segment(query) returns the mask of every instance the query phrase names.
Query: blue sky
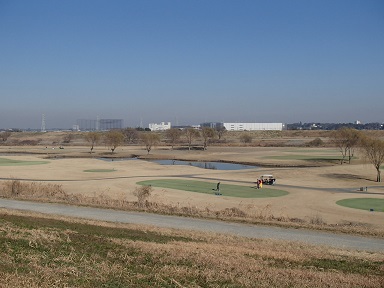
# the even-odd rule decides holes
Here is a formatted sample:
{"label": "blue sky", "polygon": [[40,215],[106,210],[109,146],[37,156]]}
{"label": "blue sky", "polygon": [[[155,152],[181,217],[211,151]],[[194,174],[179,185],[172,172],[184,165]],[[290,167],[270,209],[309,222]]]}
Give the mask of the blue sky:
{"label": "blue sky", "polygon": [[71,128],[77,119],[115,118],[124,119],[124,125],[133,127],[154,122],[170,121],[174,124],[198,124],[205,121],[243,122],[351,122],[358,120],[365,122],[384,122],[384,1],[364,0],[318,0],[267,1],[249,0],[146,0],[128,1],[69,0],[63,1],[43,0],[0,0],[0,128],[41,128],[41,114],[45,114],[47,128]]}

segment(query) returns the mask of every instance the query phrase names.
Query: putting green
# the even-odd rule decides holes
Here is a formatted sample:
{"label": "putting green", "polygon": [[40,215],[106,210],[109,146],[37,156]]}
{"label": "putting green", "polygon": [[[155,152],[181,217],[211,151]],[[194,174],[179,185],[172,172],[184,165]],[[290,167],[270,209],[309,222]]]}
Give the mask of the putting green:
{"label": "putting green", "polygon": [[[158,187],[174,189],[195,192],[215,195],[217,181],[216,183],[199,181],[193,180],[171,179],[159,179],[157,180],[150,180],[137,182],[137,184]],[[257,189],[253,187],[227,184],[220,184],[220,192],[224,196],[236,197],[245,198],[259,198],[276,197],[283,196],[288,194],[288,192],[282,190],[267,188],[265,184],[262,189]]]}
{"label": "putting green", "polygon": [[27,161],[10,159],[4,158],[0,158],[0,166],[18,166],[31,165],[35,165],[46,164],[50,162],[48,161]]}
{"label": "putting green", "polygon": [[89,169],[87,170],[83,170],[83,172],[113,172],[117,170],[112,169]]}
{"label": "putting green", "polygon": [[365,210],[370,211],[371,208],[375,211],[380,212],[384,212],[384,199],[370,198],[353,198],[351,199],[345,199],[337,201],[336,204],[340,205],[341,206],[352,208]]}

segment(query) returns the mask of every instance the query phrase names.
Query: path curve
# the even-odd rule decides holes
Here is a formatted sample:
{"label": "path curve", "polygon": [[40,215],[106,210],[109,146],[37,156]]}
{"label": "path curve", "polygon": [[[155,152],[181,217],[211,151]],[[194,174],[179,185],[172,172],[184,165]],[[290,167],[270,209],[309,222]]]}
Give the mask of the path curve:
{"label": "path curve", "polygon": [[322,245],[339,248],[375,252],[384,252],[384,239],[348,235],[302,229],[285,228],[257,225],[234,223],[213,220],[199,219],[175,216],[169,216],[140,212],[133,212],[68,205],[4,199],[0,199],[0,207],[3,208],[27,211],[71,217],[112,222],[151,225],[159,227],[211,232],[234,235],[257,239],[271,239],[293,241],[314,245]]}

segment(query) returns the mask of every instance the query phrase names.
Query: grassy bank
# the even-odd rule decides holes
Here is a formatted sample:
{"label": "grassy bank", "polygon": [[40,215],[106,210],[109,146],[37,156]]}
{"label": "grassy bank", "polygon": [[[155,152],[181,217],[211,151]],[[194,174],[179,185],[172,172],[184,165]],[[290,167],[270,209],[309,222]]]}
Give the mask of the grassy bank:
{"label": "grassy bank", "polygon": [[1,230],[0,237],[1,252],[0,271],[0,287],[7,287],[180,287],[353,287],[381,287],[384,274],[384,255],[375,253],[361,253],[307,246],[268,240],[252,240],[226,236],[152,228],[129,225],[101,223],[97,225],[87,222],[70,222],[58,219],[5,214],[3,210],[0,219]]}

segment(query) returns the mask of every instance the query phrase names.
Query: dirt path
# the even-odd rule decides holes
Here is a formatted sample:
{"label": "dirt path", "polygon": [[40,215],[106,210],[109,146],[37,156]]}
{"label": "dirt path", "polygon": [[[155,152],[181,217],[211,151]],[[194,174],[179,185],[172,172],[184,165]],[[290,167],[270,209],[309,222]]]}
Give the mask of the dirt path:
{"label": "dirt path", "polygon": [[375,252],[384,252],[384,239],[370,238],[366,237],[345,235],[301,229],[293,229],[242,224],[182,217],[161,215],[148,213],[130,212],[114,210],[74,206],[46,203],[0,199],[0,208],[12,209],[64,216],[95,220],[125,223],[149,225],[160,227],[200,231],[222,233],[258,239],[273,239],[300,242],[312,245],[322,245],[339,248]]}

